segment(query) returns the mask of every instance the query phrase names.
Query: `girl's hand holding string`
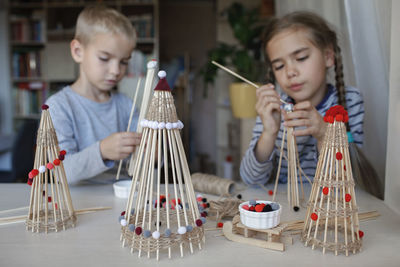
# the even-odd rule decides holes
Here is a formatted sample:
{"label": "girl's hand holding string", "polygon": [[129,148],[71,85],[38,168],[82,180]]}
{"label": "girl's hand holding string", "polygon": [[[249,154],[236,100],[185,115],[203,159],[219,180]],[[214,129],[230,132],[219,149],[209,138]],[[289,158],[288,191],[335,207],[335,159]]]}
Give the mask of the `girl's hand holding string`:
{"label": "girl's hand holding string", "polygon": [[326,129],[327,125],[324,121],[323,118],[310,101],[305,101],[295,104],[292,112],[284,113],[283,114],[285,122],[284,121],[284,126],[289,127],[306,127],[301,129],[297,129],[293,132],[295,136],[300,136],[311,135],[317,139],[319,149],[322,144]]}

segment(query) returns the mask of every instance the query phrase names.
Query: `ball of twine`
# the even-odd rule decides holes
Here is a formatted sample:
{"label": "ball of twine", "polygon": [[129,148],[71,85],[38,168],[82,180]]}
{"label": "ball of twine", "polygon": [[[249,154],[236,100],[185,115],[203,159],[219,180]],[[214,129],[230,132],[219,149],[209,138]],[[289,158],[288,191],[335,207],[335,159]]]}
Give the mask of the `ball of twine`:
{"label": "ball of twine", "polygon": [[195,191],[221,196],[228,196],[234,193],[234,187],[235,183],[228,179],[219,177],[214,175],[201,173],[194,173],[191,177],[193,186]]}

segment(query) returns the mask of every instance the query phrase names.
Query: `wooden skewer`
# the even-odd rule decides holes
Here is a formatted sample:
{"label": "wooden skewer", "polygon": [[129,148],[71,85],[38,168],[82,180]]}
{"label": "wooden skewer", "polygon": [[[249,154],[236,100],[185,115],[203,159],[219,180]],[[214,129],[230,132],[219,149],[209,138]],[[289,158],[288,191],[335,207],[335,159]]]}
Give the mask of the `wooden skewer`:
{"label": "wooden skewer", "polygon": [[[133,104],[131,110],[128,124],[126,132],[129,132],[130,129],[133,116],[136,105],[136,103],[138,92],[140,88],[142,78],[139,78],[135,93],[134,98]],[[121,168],[122,166],[122,160],[123,162],[122,158],[119,162],[119,165],[117,173],[116,180],[119,180]]]}
{"label": "wooden skewer", "polygon": [[[259,86],[243,77],[240,75],[234,72],[228,68],[214,61],[212,61],[212,65],[213,64],[224,70],[229,73],[238,78],[251,85],[256,88],[259,88]],[[280,100],[281,102],[285,104],[287,104],[289,103],[281,99]]]}

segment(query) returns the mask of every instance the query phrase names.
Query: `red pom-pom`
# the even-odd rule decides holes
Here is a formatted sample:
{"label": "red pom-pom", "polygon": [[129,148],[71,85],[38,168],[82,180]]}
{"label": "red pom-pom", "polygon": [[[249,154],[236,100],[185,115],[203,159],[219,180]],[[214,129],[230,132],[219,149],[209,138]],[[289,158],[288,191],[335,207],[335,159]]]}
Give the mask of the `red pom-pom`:
{"label": "red pom-pom", "polygon": [[255,211],[258,212],[262,212],[264,207],[265,207],[265,204],[260,204],[255,206]]}
{"label": "red pom-pom", "polygon": [[34,177],[34,176],[32,172],[33,171],[29,172],[28,176],[30,180],[31,179]]}
{"label": "red pom-pom", "polygon": [[142,228],[140,227],[136,227],[135,229],[135,233],[138,235],[140,235],[142,232]]}
{"label": "red pom-pom", "polygon": [[350,202],[352,198],[350,194],[345,194],[345,200],[346,202]]}
{"label": "red pom-pom", "polygon": [[53,169],[54,167],[54,165],[53,164],[49,162],[50,163],[46,163],[48,164],[46,165],[49,170]]}
{"label": "red pom-pom", "polygon": [[255,207],[254,206],[250,206],[249,209],[249,211],[255,211]]}
{"label": "red pom-pom", "polygon": [[206,217],[208,215],[204,212],[202,212],[201,215],[201,217]]}
{"label": "red pom-pom", "polygon": [[34,169],[30,172],[32,172],[33,176],[34,177],[38,175],[39,173],[40,172],[36,169]]}
{"label": "red pom-pom", "polygon": [[61,150],[59,154],[62,155],[66,156],[64,155],[66,155],[66,151],[65,150]]}
{"label": "red pom-pom", "polygon": [[316,213],[312,213],[311,215],[311,219],[314,221],[316,221],[318,219],[318,215]]}
{"label": "red pom-pom", "polygon": [[364,232],[360,230],[359,231],[359,237],[362,238],[363,238],[364,234]]}
{"label": "red pom-pom", "polygon": [[202,197],[200,196],[195,199],[199,202],[202,202]]}
{"label": "red pom-pom", "polygon": [[58,157],[59,160],[63,161],[65,157],[64,155],[60,154]]}
{"label": "red pom-pom", "polygon": [[327,120],[328,120],[329,123],[334,123],[334,117],[332,116],[328,116]]}
{"label": "red pom-pom", "polygon": [[49,203],[53,201],[52,200],[51,196],[48,196],[48,201]]}
{"label": "red pom-pom", "polygon": [[220,221],[217,225],[217,228],[222,228],[223,227],[223,223],[221,222]]}
{"label": "red pom-pom", "polygon": [[338,160],[342,160],[343,156],[341,152],[337,152],[336,155],[336,159]]}
{"label": "red pom-pom", "polygon": [[55,159],[53,162],[53,163],[55,166],[59,166],[61,162],[59,159]]}
{"label": "red pom-pom", "polygon": [[126,212],[124,211],[122,211],[121,214],[121,216],[124,216]]}
{"label": "red pom-pom", "polygon": [[50,107],[48,105],[44,104],[43,104],[41,108],[43,109],[41,110],[46,110]]}
{"label": "red pom-pom", "polygon": [[335,116],[335,120],[339,122],[343,121],[343,115],[342,114],[338,114]]}
{"label": "red pom-pom", "polygon": [[249,206],[248,205],[244,205],[241,207],[245,210],[249,210]]}
{"label": "red pom-pom", "polygon": [[203,225],[201,224],[203,224],[201,219],[197,219],[196,221],[196,225],[199,227]]}
{"label": "red pom-pom", "polygon": [[328,187],[324,187],[323,190],[322,190],[324,195],[328,195],[329,192],[329,188]]}
{"label": "red pom-pom", "polygon": [[268,193],[271,197],[273,194],[273,190],[269,190]]}
{"label": "red pom-pom", "polygon": [[27,182],[27,184],[31,186],[33,181],[33,179],[29,178]]}

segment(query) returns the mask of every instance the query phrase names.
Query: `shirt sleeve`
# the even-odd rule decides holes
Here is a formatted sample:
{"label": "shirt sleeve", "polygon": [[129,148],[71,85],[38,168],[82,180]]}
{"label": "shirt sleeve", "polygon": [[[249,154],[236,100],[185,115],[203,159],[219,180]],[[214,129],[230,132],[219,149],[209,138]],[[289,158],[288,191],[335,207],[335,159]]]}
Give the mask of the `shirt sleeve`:
{"label": "shirt sleeve", "polygon": [[363,100],[362,96],[356,88],[350,87],[346,89],[346,101],[349,118],[349,124],[351,133],[355,144],[361,147],[363,143],[363,131],[364,109]]}
{"label": "shirt sleeve", "polygon": [[257,116],[256,124],[253,130],[253,136],[250,143],[249,147],[246,152],[241,162],[240,170],[240,174],[243,181],[247,184],[265,184],[269,180],[273,167],[273,157],[275,153],[275,149],[271,154],[269,159],[265,162],[260,162],[256,159],[254,150],[256,145],[263,130],[263,125],[260,118]]}
{"label": "shirt sleeve", "polygon": [[50,98],[47,102],[54,126],[58,140],[60,149],[62,150],[66,150],[67,154],[63,163],[67,178],[69,184],[74,184],[80,181],[97,175],[113,167],[114,165],[114,161],[103,161],[100,150],[100,140],[87,147],[79,151],[78,145],[75,139],[73,125],[73,121],[74,115],[70,109],[68,109],[68,100],[60,101],[61,99]]}

